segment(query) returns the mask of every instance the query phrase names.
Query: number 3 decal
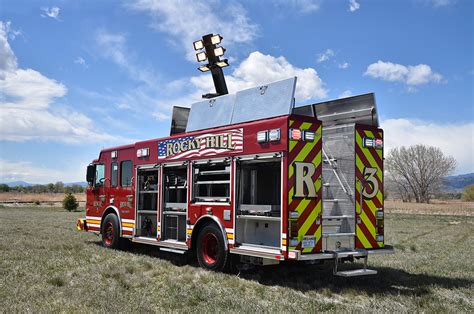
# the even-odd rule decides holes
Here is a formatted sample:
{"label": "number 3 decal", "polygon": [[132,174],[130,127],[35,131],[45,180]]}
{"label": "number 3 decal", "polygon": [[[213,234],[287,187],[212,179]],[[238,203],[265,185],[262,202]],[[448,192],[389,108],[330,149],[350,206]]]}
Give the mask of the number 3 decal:
{"label": "number 3 decal", "polygon": [[377,169],[375,168],[364,168],[364,174],[363,172],[364,178],[366,183],[370,185],[372,192],[370,193],[367,192],[366,186],[365,184],[362,191],[362,195],[367,199],[371,199],[374,198],[377,194],[379,190],[379,187],[378,182],[375,176],[376,172],[377,174]]}

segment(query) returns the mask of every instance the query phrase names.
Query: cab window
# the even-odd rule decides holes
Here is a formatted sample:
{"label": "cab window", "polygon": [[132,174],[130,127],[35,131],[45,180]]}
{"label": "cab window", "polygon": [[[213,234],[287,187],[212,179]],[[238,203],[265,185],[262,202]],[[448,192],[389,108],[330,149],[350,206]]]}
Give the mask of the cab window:
{"label": "cab window", "polygon": [[95,186],[102,186],[104,181],[105,175],[105,166],[102,164],[97,164],[96,167],[95,184]]}
{"label": "cab window", "polygon": [[113,187],[117,187],[118,183],[118,166],[117,162],[112,162],[111,165],[111,186]]}
{"label": "cab window", "polygon": [[122,187],[127,187],[131,186],[132,178],[132,161],[128,160],[126,161],[122,161],[121,164],[120,171],[121,175],[120,184]]}

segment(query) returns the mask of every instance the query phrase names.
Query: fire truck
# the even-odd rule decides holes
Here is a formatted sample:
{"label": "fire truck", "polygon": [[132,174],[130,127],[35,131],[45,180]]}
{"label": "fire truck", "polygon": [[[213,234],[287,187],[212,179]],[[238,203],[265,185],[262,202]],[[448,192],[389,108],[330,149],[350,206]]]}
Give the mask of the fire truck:
{"label": "fire truck", "polygon": [[[328,259],[334,263],[334,274],[341,276],[371,275],[378,272],[367,268],[368,255],[393,253],[393,248],[385,244],[384,230],[383,163],[383,130],[379,128],[374,93],[302,106],[295,106],[296,76],[288,79],[197,102],[189,108],[174,107],[170,136],[101,150],[99,157],[87,167],[87,190],[86,217],[78,220],[77,229],[99,234],[105,248],[118,248],[129,241],[153,246],[160,250],[179,254],[192,253],[196,255],[199,265],[209,270],[223,270],[231,259],[247,264],[268,265],[282,263],[312,263]],[[346,260],[363,259],[363,269],[341,270],[339,265]]]}

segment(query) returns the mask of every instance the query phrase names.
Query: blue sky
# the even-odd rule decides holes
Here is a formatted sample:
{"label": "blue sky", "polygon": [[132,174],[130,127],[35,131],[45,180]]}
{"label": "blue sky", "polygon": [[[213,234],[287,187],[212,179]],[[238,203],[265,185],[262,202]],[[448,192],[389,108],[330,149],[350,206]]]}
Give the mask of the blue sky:
{"label": "blue sky", "polygon": [[84,181],[85,166],[98,155],[100,148],[165,136],[169,133],[169,115],[173,105],[188,106],[213,89],[210,75],[199,73],[191,43],[207,33],[220,33],[231,65],[225,71],[230,92],[298,75],[296,104],[305,104],[374,91],[386,138],[387,148],[422,143],[437,146],[458,160],[457,173],[474,172],[474,105],[473,2],[465,0],[414,0],[392,1],[370,0],[217,1],[159,1],[147,0],[125,1],[42,1],[0,0],[0,182],[22,180],[35,183]]}

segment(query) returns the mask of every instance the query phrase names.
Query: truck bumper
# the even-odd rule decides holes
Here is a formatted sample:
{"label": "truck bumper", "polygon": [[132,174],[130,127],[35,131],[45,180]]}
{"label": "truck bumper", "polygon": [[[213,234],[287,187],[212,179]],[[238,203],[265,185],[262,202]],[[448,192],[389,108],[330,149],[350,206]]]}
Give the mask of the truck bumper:
{"label": "truck bumper", "polygon": [[[359,249],[351,251],[343,252],[338,252],[338,258],[351,257],[364,257],[368,255],[372,255],[393,254],[395,249],[389,245],[385,245],[384,248],[378,249],[373,249],[363,250]],[[336,258],[335,253],[330,252],[311,254],[303,254],[299,251],[292,251],[290,250],[288,255],[290,259],[294,259],[304,261],[315,260],[332,259]],[[291,258],[294,256],[296,258]]]}
{"label": "truck bumper", "polygon": [[85,218],[78,218],[77,221],[76,225],[76,229],[79,231],[87,231],[87,227],[86,220]]}

